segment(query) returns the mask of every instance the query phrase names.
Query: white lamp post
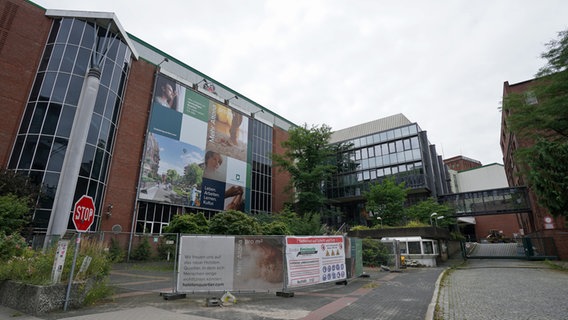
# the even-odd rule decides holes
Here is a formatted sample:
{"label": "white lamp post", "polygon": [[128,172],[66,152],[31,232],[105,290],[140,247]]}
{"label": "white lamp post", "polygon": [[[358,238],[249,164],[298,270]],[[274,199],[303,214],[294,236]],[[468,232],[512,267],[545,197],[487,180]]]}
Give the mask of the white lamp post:
{"label": "white lamp post", "polygon": [[430,216],[430,222],[431,226],[434,226],[433,218],[438,215],[435,211],[434,214],[433,212]]}

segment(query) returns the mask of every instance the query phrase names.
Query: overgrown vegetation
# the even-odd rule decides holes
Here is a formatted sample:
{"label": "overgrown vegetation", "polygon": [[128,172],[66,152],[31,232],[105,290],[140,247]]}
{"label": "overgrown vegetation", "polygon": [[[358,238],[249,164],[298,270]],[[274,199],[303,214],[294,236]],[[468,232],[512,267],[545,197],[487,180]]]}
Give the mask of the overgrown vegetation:
{"label": "overgrown vegetation", "polygon": [[[57,248],[53,247],[43,252],[26,247],[9,258],[3,257],[0,264],[0,280],[14,280],[29,284],[38,285],[47,285],[51,283],[51,276],[55,254]],[[74,275],[75,279],[81,279],[94,278],[101,279],[108,275],[110,271],[110,265],[108,255],[104,250],[103,245],[96,241],[92,240],[82,240],[77,261],[79,267],[88,255],[92,259],[88,269],[83,273]],[[73,254],[75,250],[75,243],[70,241],[61,279],[62,282],[67,282],[70,276],[71,267]],[[0,237],[0,248],[8,246],[14,243],[25,243],[24,239],[15,240],[16,235],[9,237]]]}
{"label": "overgrown vegetation", "polygon": [[7,234],[11,234],[22,231],[25,227],[29,225],[31,221],[31,213],[35,202],[40,194],[39,187],[31,182],[28,176],[3,168],[0,171],[0,221],[3,221],[0,225],[0,232]]}
{"label": "overgrown vegetation", "polygon": [[150,243],[148,237],[144,236],[142,236],[138,244],[135,248],[135,250],[131,253],[131,257],[133,260],[142,261],[149,260],[152,254]]}
{"label": "overgrown vegetation", "polygon": [[112,262],[121,262],[125,260],[126,255],[123,249],[122,249],[118,240],[114,238],[112,238],[110,242],[109,249],[109,260]]}
{"label": "overgrown vegetation", "polygon": [[362,240],[362,252],[363,262],[364,266],[371,267],[376,267],[382,265],[388,265],[392,253],[386,245],[378,240],[374,239],[367,238]]}

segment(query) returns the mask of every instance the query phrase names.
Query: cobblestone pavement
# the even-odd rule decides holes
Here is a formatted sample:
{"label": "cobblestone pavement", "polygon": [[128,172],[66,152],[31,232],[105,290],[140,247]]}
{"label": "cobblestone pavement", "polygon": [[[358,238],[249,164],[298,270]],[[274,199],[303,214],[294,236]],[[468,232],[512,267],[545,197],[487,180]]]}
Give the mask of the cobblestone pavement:
{"label": "cobblestone pavement", "polygon": [[543,262],[537,261],[505,260],[469,260],[461,267],[448,271],[441,283],[438,302],[443,320],[479,320],[490,319],[515,320],[522,319],[555,320],[568,319],[568,272],[564,271],[553,270]]}

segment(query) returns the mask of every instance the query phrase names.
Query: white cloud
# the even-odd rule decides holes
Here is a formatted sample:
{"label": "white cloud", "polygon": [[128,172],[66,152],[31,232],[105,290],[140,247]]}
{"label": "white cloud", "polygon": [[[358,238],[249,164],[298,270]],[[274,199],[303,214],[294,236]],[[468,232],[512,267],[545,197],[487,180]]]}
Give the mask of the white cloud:
{"label": "white cloud", "polygon": [[503,161],[499,145],[500,115],[498,109],[504,81],[515,83],[531,79],[544,62],[539,58],[546,43],[567,27],[568,2],[563,0],[535,1],[530,0],[476,1],[394,1],[372,0],[350,1],[334,0],[304,1],[298,0],[276,1],[252,0],[237,1],[221,0],[202,1],[190,0],[137,1],[134,7],[131,2],[103,0],[95,1],[37,0],[45,8],[115,12],[127,31],[297,124],[328,124],[334,129],[340,129],[400,112],[429,132],[429,139],[446,158],[461,154],[486,164]]}

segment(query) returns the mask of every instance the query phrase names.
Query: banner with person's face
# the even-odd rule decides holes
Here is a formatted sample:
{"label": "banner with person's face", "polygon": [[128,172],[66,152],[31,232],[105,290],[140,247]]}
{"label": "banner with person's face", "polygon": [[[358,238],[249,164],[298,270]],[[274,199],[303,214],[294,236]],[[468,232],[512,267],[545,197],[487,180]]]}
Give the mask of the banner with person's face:
{"label": "banner with person's face", "polygon": [[176,205],[201,207],[209,209],[222,210],[234,209],[244,211],[246,206],[249,184],[248,173],[248,134],[249,118],[241,113],[188,88],[162,75],[158,75],[154,92],[141,176],[139,198]]}

